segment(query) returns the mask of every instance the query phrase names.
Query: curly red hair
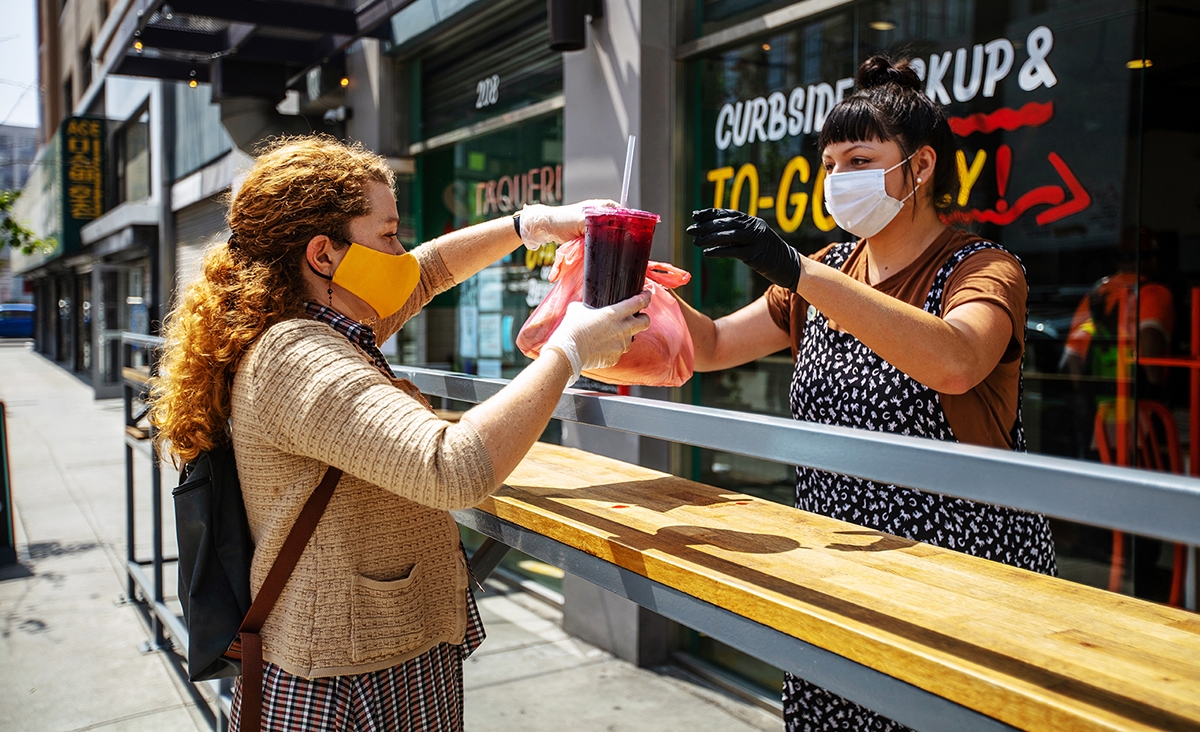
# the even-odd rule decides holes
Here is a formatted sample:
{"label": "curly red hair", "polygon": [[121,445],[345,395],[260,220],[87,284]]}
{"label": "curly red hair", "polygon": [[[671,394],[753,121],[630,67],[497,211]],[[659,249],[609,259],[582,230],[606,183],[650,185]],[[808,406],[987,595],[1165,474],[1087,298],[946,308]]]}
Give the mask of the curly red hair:
{"label": "curly red hair", "polygon": [[232,376],[243,354],[269,327],[284,320],[301,317],[307,292],[301,268],[309,239],[321,234],[344,236],[350,220],[370,213],[367,189],[371,182],[394,186],[394,176],[385,159],[356,144],[347,144],[327,135],[279,138],[266,144],[238,192],[232,198],[229,214],[230,241],[215,244],[204,257],[202,277],[190,285],[164,323],[165,344],[157,375],[152,382],[150,422],[157,428],[156,445],[185,465],[203,452],[228,441]]}

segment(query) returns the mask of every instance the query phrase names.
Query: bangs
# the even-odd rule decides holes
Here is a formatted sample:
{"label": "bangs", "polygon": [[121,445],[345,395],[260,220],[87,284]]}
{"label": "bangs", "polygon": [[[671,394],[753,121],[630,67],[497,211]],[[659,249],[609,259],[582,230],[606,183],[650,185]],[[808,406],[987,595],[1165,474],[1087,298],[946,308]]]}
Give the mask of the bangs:
{"label": "bangs", "polygon": [[856,141],[896,142],[903,149],[905,144],[887,123],[885,115],[868,97],[860,92],[834,106],[825,120],[818,138],[818,148],[822,151],[831,144]]}

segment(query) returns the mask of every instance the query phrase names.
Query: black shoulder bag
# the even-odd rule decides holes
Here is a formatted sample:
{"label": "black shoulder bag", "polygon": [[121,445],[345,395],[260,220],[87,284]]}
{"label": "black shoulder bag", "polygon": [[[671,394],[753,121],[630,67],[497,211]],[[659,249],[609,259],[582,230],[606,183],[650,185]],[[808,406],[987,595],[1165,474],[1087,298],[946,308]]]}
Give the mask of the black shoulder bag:
{"label": "black shoulder bag", "polygon": [[189,637],[187,652],[189,680],[198,681],[243,675],[242,730],[256,732],[260,728],[262,659],[260,631],[288,580],[329,501],[343,471],[331,466],[306,502],[253,603],[250,597],[250,568],[254,550],[232,448],[221,446],[203,454],[184,468],[179,486],[173,490],[179,559],[179,596]]}

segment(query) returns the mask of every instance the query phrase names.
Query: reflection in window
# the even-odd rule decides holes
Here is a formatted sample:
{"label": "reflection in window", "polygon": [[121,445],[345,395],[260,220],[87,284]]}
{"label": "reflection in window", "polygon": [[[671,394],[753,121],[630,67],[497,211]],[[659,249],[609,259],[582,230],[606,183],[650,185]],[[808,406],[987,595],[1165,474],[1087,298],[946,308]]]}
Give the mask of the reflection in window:
{"label": "reflection in window", "polygon": [[166,99],[168,104],[174,101],[174,116],[176,124],[172,173],[172,179],[177,180],[213,161],[231,150],[233,146],[232,141],[221,122],[220,107],[211,101],[211,87],[208,83],[198,84],[194,89],[182,82],[166,87]]}
{"label": "reflection in window", "polygon": [[[1197,75],[1184,44],[1172,41],[1197,23],[1193,16],[1122,2],[1047,0],[1021,4],[984,3],[973,0],[874,0],[846,3],[791,27],[698,57],[688,64],[692,142],[687,177],[695,196],[687,207],[728,206],[762,217],[803,254],[810,254],[829,242],[849,240],[821,206],[823,178],[814,141],[829,106],[852,91],[856,65],[875,51],[914,59],[927,94],[943,103],[959,145],[957,209],[943,218],[998,243],[1022,258],[1029,286],[1024,374],[1023,420],[1031,452],[1180,473],[1200,474],[1200,431],[1189,428],[1200,405],[1189,384],[1188,367],[1200,354],[1189,338],[1190,324],[1200,319],[1200,241],[1195,162],[1183,163],[1180,152],[1195,149],[1200,130],[1194,117],[1178,114],[1177,103]],[[1057,521],[1053,527],[1062,577],[1178,605],[1182,575],[1175,545]],[[699,404],[786,416],[791,358],[782,353],[739,368],[695,376],[690,397]],[[714,318],[734,311],[761,295],[767,282],[730,260],[703,260],[690,251],[694,302]],[[716,451],[694,451],[692,475],[705,482],[789,501],[792,477]],[[775,8],[754,0],[706,0],[698,5],[705,34]]]}
{"label": "reflection in window", "polygon": [[124,125],[116,134],[114,138],[117,182],[116,191],[118,203],[148,199],[150,194],[150,163],[148,111],[143,111],[137,118]]}
{"label": "reflection in window", "polygon": [[[561,114],[551,114],[427,153],[421,159],[420,205],[412,207],[419,218],[421,239],[428,240],[476,223],[511,215],[527,203],[562,204],[563,120]],[[523,247],[437,299],[426,310],[426,358],[432,363],[452,363],[455,370],[487,376],[511,378],[530,362],[514,344],[520,327],[552,287],[548,280],[556,249],[552,243],[533,253]]]}

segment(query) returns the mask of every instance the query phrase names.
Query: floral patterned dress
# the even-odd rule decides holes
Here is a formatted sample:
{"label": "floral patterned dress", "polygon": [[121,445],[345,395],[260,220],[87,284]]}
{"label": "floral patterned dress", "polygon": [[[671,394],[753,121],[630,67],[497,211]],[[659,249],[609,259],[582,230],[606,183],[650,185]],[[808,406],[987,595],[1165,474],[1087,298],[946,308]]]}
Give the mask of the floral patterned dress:
{"label": "floral patterned dress", "polygon": [[[797,469],[796,507],[884,532],[1051,575],[1057,571],[1049,523],[1042,515],[801,467]],[[828,319],[810,306],[790,395],[793,416],[798,420],[949,441],[957,441],[935,391],[910,378],[870,350],[854,336],[827,327]],[[783,688],[785,727],[789,732],[824,730],[905,730],[904,726],[788,673]],[[1002,248],[992,242],[976,241],[956,251],[939,270],[922,309],[941,318],[944,288],[954,267],[979,250]],[[834,246],[824,258],[824,263],[840,269],[857,245],[852,242]],[[1026,450],[1018,398],[1018,410],[1011,441],[1017,451]]]}

